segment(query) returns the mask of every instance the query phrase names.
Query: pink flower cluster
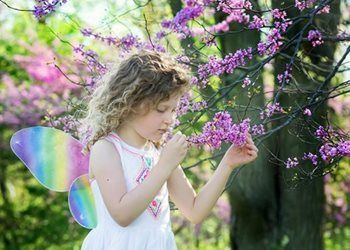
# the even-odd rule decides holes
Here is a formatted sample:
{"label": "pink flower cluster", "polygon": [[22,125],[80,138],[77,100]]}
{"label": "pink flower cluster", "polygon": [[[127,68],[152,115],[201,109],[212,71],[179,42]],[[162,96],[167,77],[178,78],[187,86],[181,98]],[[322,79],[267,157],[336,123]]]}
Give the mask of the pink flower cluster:
{"label": "pink flower cluster", "polygon": [[319,14],[324,13],[328,14],[330,10],[330,6],[328,5],[324,6],[318,13]]}
{"label": "pink flower cluster", "polygon": [[244,88],[250,85],[251,83],[251,79],[250,81],[249,77],[245,77],[247,78],[244,78],[242,87]]}
{"label": "pink flower cluster", "polygon": [[323,39],[322,41],[322,36],[320,32],[317,30],[310,30],[308,33],[308,35],[307,39],[311,42],[313,47],[319,46],[320,45],[324,43]]}
{"label": "pink flower cluster", "polygon": [[217,10],[220,11],[220,10],[228,14],[225,20],[212,26],[204,28],[200,27],[190,28],[188,26],[188,22],[203,15],[205,9],[214,1],[212,0],[206,0],[204,1],[185,1],[185,7],[177,13],[173,20],[163,20],[161,24],[163,28],[171,29],[180,34],[180,39],[184,39],[188,36],[198,36],[206,34],[207,32],[212,33],[217,33],[221,31],[225,32],[229,30],[229,24],[234,21],[240,23],[249,23],[249,15],[245,12],[252,8],[250,1],[238,0],[222,0],[218,2]]}
{"label": "pink flower cluster", "polygon": [[328,219],[329,221],[336,222],[335,225],[337,229],[342,225],[346,224],[347,220],[347,216],[349,207],[348,205],[350,190],[350,183],[349,178],[350,177],[346,176],[339,181],[333,182],[330,174],[324,175],[325,187],[325,193],[327,202],[326,203],[326,214],[329,218]]}
{"label": "pink flower cluster", "polygon": [[163,20],[160,25],[164,28],[170,29],[175,31],[175,32],[183,34],[183,38],[184,38],[189,35],[191,35],[191,32],[187,25],[188,22],[202,15],[205,9],[205,7],[209,5],[212,1],[213,0],[207,0],[203,1],[185,1],[185,7],[180,10],[175,16],[172,20]]}
{"label": "pink flower cluster", "polygon": [[338,143],[334,145],[333,145],[329,143],[326,143],[320,147],[319,151],[323,160],[327,162],[332,163],[334,159],[336,156],[343,157],[350,157],[350,141],[342,141]]}
{"label": "pink flower cluster", "polygon": [[5,124],[13,126],[30,126],[37,125],[48,111],[53,115],[58,115],[65,111],[64,107],[61,105],[61,101],[56,94],[52,92],[52,88],[48,85],[34,85],[26,86],[26,84],[16,85],[10,77],[6,75],[3,75],[2,80],[5,84],[6,88],[0,90],[0,101],[3,110],[0,115],[0,124]]}
{"label": "pink flower cluster", "polygon": [[274,19],[273,25],[274,29],[273,27],[268,33],[266,41],[262,41],[258,43],[258,48],[257,48],[260,55],[265,55],[263,54],[271,55],[275,54],[283,43],[280,41],[282,37],[281,33],[286,32],[287,28],[292,24],[292,21],[291,21],[286,18],[287,16],[286,12],[278,9],[273,9],[272,11],[272,15]]}
{"label": "pink flower cluster", "polygon": [[54,11],[57,7],[62,5],[66,3],[68,1],[66,0],[35,0],[38,4],[34,6],[34,10],[33,13],[35,17],[39,19],[40,18],[49,14]]}
{"label": "pink flower cluster", "polygon": [[266,117],[267,118],[271,117],[273,114],[285,111],[283,109],[277,101],[275,104],[268,104],[265,109],[266,110],[263,110],[260,114],[260,118],[263,119]]}
{"label": "pink flower cluster", "polygon": [[288,158],[286,164],[285,162],[286,168],[293,168],[299,165],[298,159],[296,157],[292,158],[294,159]]}
{"label": "pink flower cluster", "polygon": [[279,83],[281,84],[285,81],[287,83],[289,82],[292,77],[292,73],[291,72],[292,70],[290,66],[288,65],[287,64],[286,69],[282,74],[278,74],[277,78]]}
{"label": "pink flower cluster", "polygon": [[271,55],[275,54],[283,43],[280,41],[282,37],[278,28],[273,28],[269,33],[267,37],[267,39],[264,43],[263,41],[258,43],[258,51],[260,55],[265,55],[263,54]]}
{"label": "pink flower cluster", "polygon": [[246,0],[220,0],[217,8],[218,10],[222,10],[225,13],[230,14],[239,11],[240,13],[245,10],[250,10],[252,9],[252,5],[250,1]]}
{"label": "pink flower cluster", "polygon": [[211,148],[215,149],[220,148],[223,141],[233,143],[239,147],[244,145],[246,141],[246,137],[248,132],[250,128],[250,119],[248,118],[244,120],[239,124],[232,124],[232,119],[230,115],[227,111],[219,112],[214,115],[213,121],[208,122],[203,126],[203,130],[202,134],[192,136],[188,139],[191,143],[203,145],[204,144],[208,144]]}
{"label": "pink flower cluster", "polygon": [[71,115],[67,115],[67,116],[58,117],[58,118],[52,121],[51,122],[51,126],[57,128],[62,129],[64,132],[72,134],[72,133],[76,131],[79,123],[77,122],[76,117],[75,117]]}
{"label": "pink flower cluster", "polygon": [[318,162],[317,163],[318,156],[314,154],[313,154],[310,152],[306,153],[303,154],[305,155],[301,158],[304,160],[311,160],[312,164],[316,166]]}
{"label": "pink flower cluster", "polygon": [[192,103],[190,100],[191,96],[189,93],[185,93],[180,99],[180,102],[178,107],[176,111],[176,116],[179,117],[187,113],[189,110],[194,111],[198,111],[202,109],[207,107],[207,103],[205,100],[197,102],[192,101]]}
{"label": "pink flower cluster", "polygon": [[253,137],[255,135],[261,135],[265,134],[265,129],[263,125],[264,124],[259,124],[257,125],[253,125],[251,129]]}
{"label": "pink flower cluster", "polygon": [[305,108],[303,112],[304,115],[311,116],[312,114],[313,113],[309,110],[311,109]]}
{"label": "pink flower cluster", "polygon": [[313,7],[314,4],[316,0],[304,0],[298,1],[300,0],[295,0],[295,7],[296,7],[301,11],[307,8],[309,8]]}
{"label": "pink flower cluster", "polygon": [[[99,33],[94,33],[91,29],[87,28],[83,28],[85,29],[81,29],[81,33],[86,37],[93,37],[94,39],[99,40],[108,44],[109,45],[113,45],[119,48],[124,52],[128,52],[132,49],[134,48],[141,49],[145,48],[146,49],[157,50],[155,51],[165,52],[165,48],[160,45],[156,43],[151,44],[148,42],[142,42],[139,37],[131,34],[127,34],[126,36],[120,38],[111,36],[107,36],[105,37],[103,36]],[[159,33],[156,37],[160,37]]]}
{"label": "pink flower cluster", "polygon": [[286,16],[287,18],[287,13],[284,11],[280,11],[282,10],[275,8],[277,9],[273,9],[272,12],[271,12],[274,19],[280,19],[285,20]]}
{"label": "pink flower cluster", "polygon": [[333,158],[337,156],[344,157],[350,157],[350,141],[343,138],[343,134],[341,134],[333,129],[332,127],[328,127],[326,130],[323,126],[319,126],[315,132],[315,137],[322,141],[323,143],[319,150],[321,156],[323,160],[329,162],[333,162]]}
{"label": "pink flower cluster", "polygon": [[260,30],[262,28],[267,25],[267,20],[264,18],[263,17],[261,18],[255,15],[253,17],[253,21],[250,22],[248,26],[248,28],[252,29],[256,29]]}
{"label": "pink flower cluster", "polygon": [[242,66],[246,64],[246,59],[252,59],[252,47],[247,49],[241,49],[237,50],[234,54],[230,53],[226,55],[224,59],[218,59],[213,55],[209,56],[208,63],[200,65],[198,71],[198,80],[201,81],[201,86],[204,87],[208,84],[208,77],[212,75],[218,76],[224,73],[228,73],[229,74],[233,72],[238,66]]}
{"label": "pink flower cluster", "polygon": [[[77,90],[81,87],[67,80],[68,77],[70,80],[78,82],[80,77],[73,73],[72,66],[67,66],[73,63],[69,60],[62,60],[53,50],[48,48],[37,42],[32,42],[30,45],[20,40],[19,44],[22,48],[26,49],[27,53],[25,54],[18,54],[14,56],[14,61],[23,68],[33,81],[43,83],[49,85],[52,89],[53,92],[65,95],[71,91]],[[76,72],[84,73],[84,69],[79,69]],[[74,69],[80,66],[75,64]]]}
{"label": "pink flower cluster", "polygon": [[94,68],[103,74],[104,73],[106,72],[106,66],[99,62],[99,58],[98,54],[94,51],[92,50],[88,50],[84,51],[84,47],[86,47],[82,44],[79,44],[79,45],[73,48],[73,51],[81,56],[86,59],[87,62],[89,67]]}
{"label": "pink flower cluster", "polygon": [[[318,163],[318,158],[322,159],[325,163],[333,163],[336,157],[350,157],[350,141],[343,138],[344,135],[336,131],[332,127],[328,127],[326,130],[323,126],[319,126],[315,132],[315,137],[320,140],[322,144],[318,150],[319,155],[309,152],[303,154],[302,160],[310,160],[315,167]],[[293,161],[287,161],[287,168],[292,167],[298,165],[295,163],[297,160],[296,156]]]}

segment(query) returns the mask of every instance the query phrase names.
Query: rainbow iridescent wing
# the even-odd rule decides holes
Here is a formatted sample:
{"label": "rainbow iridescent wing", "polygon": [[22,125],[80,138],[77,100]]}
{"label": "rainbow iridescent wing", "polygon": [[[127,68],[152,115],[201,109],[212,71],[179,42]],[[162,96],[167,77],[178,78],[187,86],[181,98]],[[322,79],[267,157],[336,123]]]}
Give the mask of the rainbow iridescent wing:
{"label": "rainbow iridescent wing", "polygon": [[69,191],[68,200],[69,198],[69,206],[71,213],[77,222],[82,226],[90,229],[96,227],[97,223],[97,219],[93,196],[90,186],[88,173],[79,177],[73,182]]}
{"label": "rainbow iridescent wing", "polygon": [[[18,130],[11,138],[10,145],[12,150],[16,155],[25,165],[33,175],[42,185],[51,190],[61,192],[65,192],[70,191],[71,198],[69,200],[70,208],[75,207],[71,212],[76,221],[83,226],[88,228],[92,228],[96,226],[96,215],[90,185],[83,184],[79,177],[88,174],[89,155],[82,154],[83,145],[77,140],[70,135],[60,130],[48,127],[38,126]],[[88,219],[89,223],[85,224],[86,219],[82,220],[83,217]],[[79,214],[79,218],[75,217]]]}

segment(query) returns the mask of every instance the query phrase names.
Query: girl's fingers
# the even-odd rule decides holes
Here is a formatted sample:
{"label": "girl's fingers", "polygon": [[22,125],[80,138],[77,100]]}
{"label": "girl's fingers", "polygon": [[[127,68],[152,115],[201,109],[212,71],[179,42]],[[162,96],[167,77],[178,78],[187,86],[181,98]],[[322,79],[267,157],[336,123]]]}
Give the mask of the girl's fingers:
{"label": "girl's fingers", "polygon": [[251,156],[256,157],[257,156],[257,152],[253,150],[251,150],[249,154]]}
{"label": "girl's fingers", "polygon": [[253,150],[258,152],[259,151],[257,147],[254,145],[248,144],[247,147],[248,149]]}
{"label": "girl's fingers", "polygon": [[254,143],[251,137],[249,138],[247,138],[247,142],[250,143]]}

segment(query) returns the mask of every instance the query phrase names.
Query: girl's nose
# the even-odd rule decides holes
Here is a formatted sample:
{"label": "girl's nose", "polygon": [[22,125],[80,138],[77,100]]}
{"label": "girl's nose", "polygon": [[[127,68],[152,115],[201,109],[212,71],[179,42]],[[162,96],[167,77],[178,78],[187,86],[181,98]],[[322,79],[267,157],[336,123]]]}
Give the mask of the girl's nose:
{"label": "girl's nose", "polygon": [[168,115],[167,116],[165,120],[165,123],[168,125],[170,125],[175,121],[176,117],[176,115],[172,113],[171,113]]}

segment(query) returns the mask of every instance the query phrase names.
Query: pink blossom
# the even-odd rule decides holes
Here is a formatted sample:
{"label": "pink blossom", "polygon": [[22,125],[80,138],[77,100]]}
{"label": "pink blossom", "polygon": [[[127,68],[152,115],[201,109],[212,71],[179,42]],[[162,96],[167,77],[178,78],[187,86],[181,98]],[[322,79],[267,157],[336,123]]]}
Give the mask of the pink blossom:
{"label": "pink blossom", "polygon": [[310,30],[308,34],[308,37],[307,37],[310,42],[311,42],[313,47],[319,46],[320,45],[324,43],[323,39],[322,41],[322,36],[320,32],[317,30]]}
{"label": "pink blossom", "polygon": [[299,163],[297,158],[296,157],[292,158],[294,159],[288,158],[286,164],[285,162],[286,168],[292,168],[296,167]]}
{"label": "pink blossom", "polygon": [[251,80],[247,77],[243,80],[243,84],[242,87],[244,88],[250,85],[251,84]]}
{"label": "pink blossom", "polygon": [[303,114],[308,115],[306,116],[311,116],[312,115],[311,111],[307,108],[305,108]]}

